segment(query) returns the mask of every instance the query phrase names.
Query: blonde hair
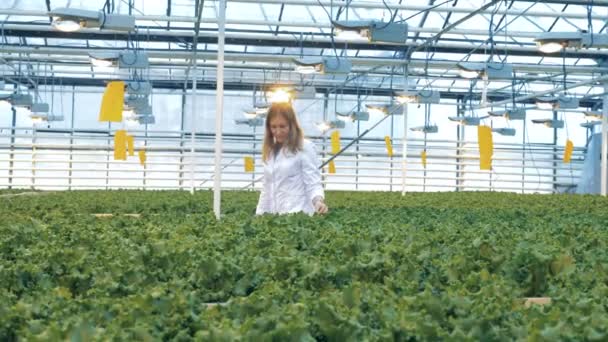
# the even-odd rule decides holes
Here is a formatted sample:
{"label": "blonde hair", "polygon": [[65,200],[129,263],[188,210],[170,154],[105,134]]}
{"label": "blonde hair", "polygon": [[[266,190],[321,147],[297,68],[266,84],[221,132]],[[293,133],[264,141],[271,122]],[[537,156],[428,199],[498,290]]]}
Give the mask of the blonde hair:
{"label": "blonde hair", "polygon": [[289,129],[288,137],[285,146],[289,152],[295,153],[302,150],[303,140],[303,131],[299,123],[291,104],[287,103],[278,103],[272,105],[269,109],[265,124],[265,134],[262,151],[262,155],[263,161],[267,161],[272,154],[277,145],[271,132],[270,123],[275,117],[282,116],[287,121]]}

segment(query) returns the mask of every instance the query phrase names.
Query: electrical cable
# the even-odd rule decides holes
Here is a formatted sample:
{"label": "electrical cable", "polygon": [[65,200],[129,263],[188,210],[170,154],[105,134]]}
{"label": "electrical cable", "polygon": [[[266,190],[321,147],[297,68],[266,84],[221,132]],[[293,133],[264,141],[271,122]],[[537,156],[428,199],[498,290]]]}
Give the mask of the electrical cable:
{"label": "electrical cable", "polygon": [[[335,44],[334,33],[335,28],[332,24],[330,35],[331,46],[334,52],[336,59],[340,58]],[[316,0],[328,17],[330,21],[330,23],[334,23],[333,17],[321,2],[320,0]],[[333,9],[333,0],[331,0],[330,5]]]}
{"label": "electrical cable", "polygon": [[433,9],[437,8],[450,2],[455,1],[453,0],[446,0],[446,1],[430,7],[426,9],[419,11],[408,17],[404,19],[398,20],[400,21],[395,21],[395,23],[400,23],[408,20],[421,14],[423,14]]}
{"label": "electrical cable", "polygon": [[[541,176],[540,171],[536,164],[536,162],[534,156],[534,152],[532,149],[530,144],[531,144],[529,135],[529,131],[527,127],[524,122],[524,154],[525,152],[526,146],[526,142],[527,140],[527,145],[530,156],[532,162],[532,166],[536,171],[538,179],[537,182],[537,188],[534,190],[538,191],[540,189],[541,183]],[[521,84],[523,85],[519,89],[524,88],[525,91],[528,92],[528,88],[527,90],[528,85],[524,83]],[[525,163],[525,159],[523,162]]]}
{"label": "electrical cable", "polygon": [[[535,1],[520,13],[509,21],[504,24],[501,28],[497,29],[494,33],[500,32],[502,31],[516,20],[523,15],[528,11],[534,6],[535,6],[538,1],[539,0],[535,0]],[[468,60],[475,51],[479,50],[479,49],[482,45],[483,44],[487,43],[488,39],[479,45],[474,48],[463,57],[460,61],[464,61]],[[452,70],[451,68],[447,70],[440,74],[438,79],[442,77],[450,71]],[[433,80],[429,85],[429,86],[433,84],[436,80]]]}
{"label": "electrical cable", "polygon": [[381,30],[384,29],[393,23],[396,15],[397,14],[397,10],[396,9],[393,15],[393,13],[389,6],[387,4],[385,0],[382,0],[383,5],[385,6],[386,10],[388,10],[390,19],[389,20],[388,22],[383,24],[383,25],[376,28]]}
{"label": "electrical cable", "polygon": [[592,15],[594,3],[594,0],[590,0],[588,4],[587,5],[587,11],[588,29],[587,27],[588,32],[590,35],[591,42],[590,46],[593,46],[593,28]]}

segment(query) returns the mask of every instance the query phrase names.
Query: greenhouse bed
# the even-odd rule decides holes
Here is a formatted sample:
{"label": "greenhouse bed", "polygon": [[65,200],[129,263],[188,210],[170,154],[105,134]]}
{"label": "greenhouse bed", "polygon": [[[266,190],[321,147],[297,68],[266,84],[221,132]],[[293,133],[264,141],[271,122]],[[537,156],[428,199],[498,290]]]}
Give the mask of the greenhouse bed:
{"label": "greenhouse bed", "polygon": [[403,197],[397,193],[328,192],[329,215],[254,216],[257,192],[223,192],[223,219],[217,222],[211,212],[211,192],[147,191],[74,191],[5,198],[0,203],[0,340],[226,340],[264,341],[463,340],[607,340],[608,334],[608,199],[595,196],[557,195],[520,195],[505,193],[411,193]]}

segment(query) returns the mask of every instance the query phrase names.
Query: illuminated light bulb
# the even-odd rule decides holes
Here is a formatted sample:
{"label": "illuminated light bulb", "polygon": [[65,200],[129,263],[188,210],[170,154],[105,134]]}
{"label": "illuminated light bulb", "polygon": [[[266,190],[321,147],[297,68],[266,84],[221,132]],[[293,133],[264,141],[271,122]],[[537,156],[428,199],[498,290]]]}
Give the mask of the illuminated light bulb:
{"label": "illuminated light bulb", "polygon": [[115,64],[114,63],[112,60],[100,59],[94,58],[90,58],[91,63],[94,67],[98,67],[107,68],[111,67]]}
{"label": "illuminated light bulb", "polygon": [[257,117],[257,113],[255,112],[249,112],[245,111],[244,114],[245,118],[248,119],[255,119]]}
{"label": "illuminated light bulb", "polygon": [[336,115],[336,118],[339,120],[347,122],[351,122],[354,121],[351,116],[345,115]]}
{"label": "illuminated light bulb", "polygon": [[297,65],[295,69],[296,72],[302,74],[312,74],[320,72],[320,70],[318,66],[314,65]]}
{"label": "illuminated light bulb", "polygon": [[401,104],[412,103],[414,103],[418,101],[418,99],[416,95],[401,95],[396,97],[397,102]]}
{"label": "illuminated light bulb", "polygon": [[283,89],[277,89],[269,93],[269,99],[271,103],[286,103],[291,101],[291,96],[289,92],[287,90]]}
{"label": "illuminated light bulb", "polygon": [[325,132],[331,128],[331,126],[326,122],[321,122],[316,125],[319,130],[323,132]]}
{"label": "illuminated light bulb", "polygon": [[258,116],[263,116],[268,114],[268,110],[269,108],[265,107],[267,108],[256,108],[255,110],[255,114]]}
{"label": "illuminated light bulb", "polygon": [[537,43],[539,51],[540,51],[544,53],[556,53],[562,50],[564,47],[561,43],[557,42],[548,42],[544,43]]}
{"label": "illuminated light bulb", "polygon": [[460,69],[460,75],[464,78],[471,79],[479,77],[480,73],[478,71],[470,70],[466,70],[462,69],[461,71]]}
{"label": "illuminated light bulb", "polygon": [[356,40],[367,39],[367,37],[366,30],[359,31],[353,30],[342,30],[337,28],[334,30],[336,38],[339,38],[347,40]]}
{"label": "illuminated light bulb", "polygon": [[81,24],[80,23],[73,20],[65,20],[61,18],[54,18],[54,21],[52,22],[52,26],[56,29],[63,32],[74,32],[80,30],[81,26]]}
{"label": "illuminated light bulb", "polygon": [[388,110],[387,108],[379,107],[369,107],[368,110],[369,114],[372,115],[386,115],[388,114]]}

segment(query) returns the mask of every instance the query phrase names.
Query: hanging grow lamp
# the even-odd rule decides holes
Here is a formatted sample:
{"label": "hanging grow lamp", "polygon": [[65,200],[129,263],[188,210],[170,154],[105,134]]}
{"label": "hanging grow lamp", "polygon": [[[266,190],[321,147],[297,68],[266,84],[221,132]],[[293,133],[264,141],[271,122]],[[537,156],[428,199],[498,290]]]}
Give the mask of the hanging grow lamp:
{"label": "hanging grow lamp", "polygon": [[564,122],[563,120],[545,119],[533,119],[532,122],[536,124],[543,124],[545,127],[558,129],[564,127]]}
{"label": "hanging grow lamp", "polygon": [[457,66],[462,77],[470,79],[477,78],[486,78],[490,80],[503,79],[511,79],[513,75],[513,69],[511,64],[491,62],[486,63],[480,62],[459,62]]}
{"label": "hanging grow lamp", "polygon": [[430,134],[434,133],[438,133],[438,126],[434,125],[426,125],[422,126],[412,127],[409,129],[412,131],[425,133]]}
{"label": "hanging grow lamp", "polygon": [[401,104],[409,103],[432,104],[438,104],[440,101],[440,92],[433,90],[423,90],[425,89],[417,91],[410,91],[396,92],[395,97],[396,101]]}
{"label": "hanging grow lamp", "polygon": [[57,8],[48,13],[53,17],[52,26],[57,30],[65,32],[72,32],[77,31],[81,28],[93,28],[108,29],[120,31],[133,31],[135,27],[135,18],[129,15],[109,14],[102,11],[94,11],[71,8]]}
{"label": "hanging grow lamp", "polygon": [[525,119],[526,111],[524,108],[509,108],[511,109],[500,110],[488,111],[489,116],[499,117],[503,117],[508,120],[523,120]]}
{"label": "hanging grow lamp", "polygon": [[346,113],[336,112],[336,116],[339,120],[355,122],[353,121],[368,121],[369,119],[369,114],[368,112],[358,111],[351,111],[353,112]]}
{"label": "hanging grow lamp", "polygon": [[363,20],[359,21],[333,21],[334,31],[336,37],[349,40],[354,39],[366,39],[370,42],[377,42],[398,43],[403,44],[407,40],[408,26],[406,23],[395,23],[372,20]]}
{"label": "hanging grow lamp", "polygon": [[538,109],[552,110],[563,109],[577,109],[579,106],[579,102],[578,98],[568,97],[561,95],[557,97],[549,96],[540,97],[536,98],[536,105]]}
{"label": "hanging grow lamp", "polygon": [[321,74],[349,74],[352,68],[352,63],[347,58],[335,57],[306,57],[308,58],[294,59],[296,66],[295,71],[302,74],[312,74],[316,73]]}

